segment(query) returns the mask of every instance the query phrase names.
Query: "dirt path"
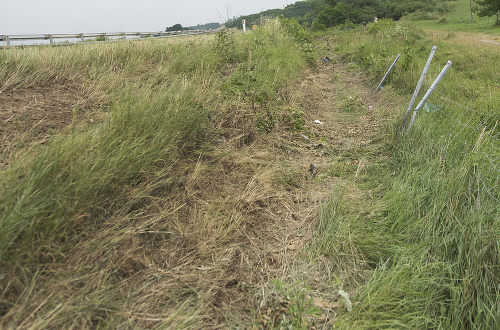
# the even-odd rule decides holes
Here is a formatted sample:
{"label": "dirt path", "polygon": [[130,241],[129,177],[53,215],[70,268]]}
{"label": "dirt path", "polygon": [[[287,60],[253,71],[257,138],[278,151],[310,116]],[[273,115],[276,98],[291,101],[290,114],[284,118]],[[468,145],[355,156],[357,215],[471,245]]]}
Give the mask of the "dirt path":
{"label": "dirt path", "polygon": [[483,42],[500,46],[500,42],[497,40],[500,40],[500,37],[496,37],[488,35],[484,35],[485,38],[479,39]]}
{"label": "dirt path", "polygon": [[489,46],[495,48],[500,45],[500,36],[493,35],[487,34],[482,34],[471,32],[454,31],[436,30],[425,30],[429,35],[431,39],[436,39],[442,41],[446,41],[451,44],[458,44],[465,45],[470,47],[483,46]]}
{"label": "dirt path", "polygon": [[[265,265],[269,276],[260,279],[257,292],[263,293],[257,298],[262,325],[266,326],[276,323],[283,311],[284,304],[276,293],[272,279],[278,278],[288,285],[299,283],[311,287],[315,305],[324,311],[321,318],[314,321],[316,325],[332,325],[338,310],[338,297],[329,283],[333,282],[332,272],[335,267],[328,259],[319,259],[312,262],[304,259],[304,254],[316,233],[317,222],[321,208],[329,199],[337,187],[341,186],[348,191],[348,198],[362,200],[364,195],[370,195],[371,191],[363,191],[356,186],[356,180],[365,175],[370,162],[363,154],[381,145],[376,139],[382,125],[393,118],[399,106],[394,103],[395,97],[389,90],[375,95],[373,85],[358,66],[353,63],[347,63],[333,53],[328,54],[331,61],[325,64],[319,61],[318,69],[308,74],[305,79],[296,86],[296,106],[302,111],[308,130],[298,132],[280,131],[274,139],[282,152],[276,151],[273,156],[265,159],[277,169],[286,168],[295,175],[304,177],[300,184],[281,197],[281,204],[287,203],[285,208],[280,208],[272,217],[275,221],[267,231],[281,234],[274,245],[267,244],[267,254],[272,256],[273,262]],[[314,165],[314,176],[310,171]]]}

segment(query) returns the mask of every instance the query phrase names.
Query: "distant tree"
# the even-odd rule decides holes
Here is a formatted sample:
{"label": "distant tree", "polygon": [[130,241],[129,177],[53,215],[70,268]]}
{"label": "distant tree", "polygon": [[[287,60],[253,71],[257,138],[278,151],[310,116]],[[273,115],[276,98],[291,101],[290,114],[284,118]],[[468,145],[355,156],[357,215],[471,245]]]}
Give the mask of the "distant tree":
{"label": "distant tree", "polygon": [[312,27],[315,30],[321,30],[335,26],[341,24],[343,24],[348,17],[347,11],[345,6],[341,3],[337,3],[334,7],[327,7],[322,10],[318,15],[313,22]]}
{"label": "distant tree", "polygon": [[170,27],[167,27],[166,30],[167,32],[172,31],[178,31],[185,30],[185,28],[183,28],[181,24],[176,24]]}
{"label": "distant tree", "polygon": [[500,25],[500,0],[476,0],[476,3],[480,6],[478,14],[481,18],[483,16],[487,16],[496,15],[496,25]]}
{"label": "distant tree", "polygon": [[186,29],[193,30],[204,30],[217,29],[222,25],[219,23],[208,23],[206,24],[199,24],[195,26],[191,26],[186,28]]}
{"label": "distant tree", "polygon": [[386,16],[386,5],[385,1],[377,0],[314,0],[312,8],[316,15],[312,24],[312,28],[316,30],[320,30],[344,24],[354,23],[355,24],[365,21],[371,21],[376,16],[381,18]]}
{"label": "distant tree", "polygon": [[[311,11],[312,13],[312,2],[310,0],[306,1],[298,1],[293,4],[288,5],[283,9],[270,9],[256,14],[252,14],[244,16],[246,23],[246,27],[249,28],[254,24],[260,24],[261,18],[270,18],[277,17],[282,15],[286,18],[292,18],[296,20],[300,23],[306,25],[310,25],[312,22]],[[242,28],[242,21],[243,17],[234,17],[226,22],[225,26],[229,28],[235,27]]]}
{"label": "distant tree", "polygon": [[400,0],[398,1],[392,1],[388,3],[388,17],[398,21],[402,16],[404,16],[416,12],[433,12],[437,11],[437,6],[438,2],[431,0]]}

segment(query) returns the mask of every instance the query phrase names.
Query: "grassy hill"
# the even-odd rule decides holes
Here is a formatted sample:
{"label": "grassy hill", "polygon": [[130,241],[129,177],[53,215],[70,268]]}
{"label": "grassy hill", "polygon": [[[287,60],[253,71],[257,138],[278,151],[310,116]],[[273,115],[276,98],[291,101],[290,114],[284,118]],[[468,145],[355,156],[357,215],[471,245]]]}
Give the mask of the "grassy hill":
{"label": "grassy hill", "polygon": [[[417,26],[424,28],[431,28],[437,30],[446,30],[470,32],[477,32],[498,35],[500,34],[499,28],[494,26],[496,18],[495,16],[487,17],[480,17],[475,13],[471,15],[470,1],[462,0],[457,1],[450,1],[449,4],[452,9],[449,13],[442,14],[432,20],[423,20],[416,22]],[[477,4],[473,3],[473,9],[477,8]]]}

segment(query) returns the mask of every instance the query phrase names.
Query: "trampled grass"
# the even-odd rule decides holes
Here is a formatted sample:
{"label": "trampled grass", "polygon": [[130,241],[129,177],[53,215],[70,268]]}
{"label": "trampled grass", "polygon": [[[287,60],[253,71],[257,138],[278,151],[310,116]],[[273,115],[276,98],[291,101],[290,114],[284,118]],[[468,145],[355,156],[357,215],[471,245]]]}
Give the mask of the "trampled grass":
{"label": "trampled grass", "polygon": [[[244,242],[245,214],[241,209],[259,199],[265,177],[256,177],[254,185],[233,186],[225,183],[224,175],[219,173],[225,156],[205,156],[222,136],[244,142],[253,137],[258,117],[271,126],[278,116],[276,102],[286,91],[287,83],[294,79],[305,65],[304,54],[278,21],[271,21],[249,35],[225,33],[186,39],[128,41],[95,45],[83,44],[70,47],[13,49],[0,52],[0,92],[13,93],[42,86],[63,85],[69,82],[83,86],[92,102],[81,101],[85,108],[75,107],[73,123],[42,144],[35,143],[25,150],[20,143],[0,172],[0,254],[1,274],[0,313],[2,326],[46,328],[51,327],[170,327],[177,328],[213,326],[241,317],[241,322],[249,322],[250,313],[232,314],[223,309],[212,309],[226,283],[229,271]],[[241,199],[226,198],[240,194]]]}

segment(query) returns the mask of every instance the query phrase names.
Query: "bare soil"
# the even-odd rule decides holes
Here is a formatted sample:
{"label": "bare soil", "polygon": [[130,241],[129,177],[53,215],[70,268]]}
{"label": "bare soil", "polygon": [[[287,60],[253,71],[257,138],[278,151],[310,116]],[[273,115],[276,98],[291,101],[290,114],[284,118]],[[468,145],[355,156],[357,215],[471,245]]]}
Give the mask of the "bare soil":
{"label": "bare soil", "polygon": [[0,167],[8,163],[13,152],[17,149],[24,149],[31,145],[44,144],[53,136],[66,128],[75,120],[83,120],[81,114],[90,109],[95,100],[92,92],[81,83],[74,82],[64,84],[52,83],[27,89],[17,88],[0,92]]}

